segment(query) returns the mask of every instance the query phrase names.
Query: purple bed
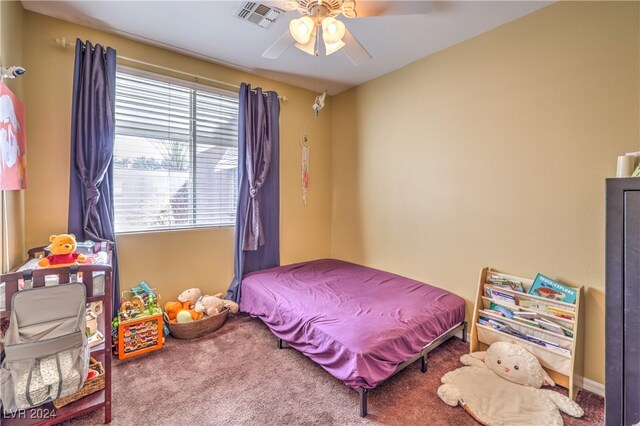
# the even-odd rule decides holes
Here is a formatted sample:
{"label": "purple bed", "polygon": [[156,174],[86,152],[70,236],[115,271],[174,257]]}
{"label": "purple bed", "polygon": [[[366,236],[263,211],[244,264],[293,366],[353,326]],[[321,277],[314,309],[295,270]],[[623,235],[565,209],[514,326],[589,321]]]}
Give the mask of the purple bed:
{"label": "purple bed", "polygon": [[279,348],[282,341],[306,355],[348,386],[358,390],[361,397],[361,415],[366,415],[366,392],[419,358],[426,372],[426,353],[465,326],[465,300],[448,291],[390,273],[338,260],[326,259],[278,267],[249,274],[242,281],[240,309],[254,317],[260,318],[279,340]]}

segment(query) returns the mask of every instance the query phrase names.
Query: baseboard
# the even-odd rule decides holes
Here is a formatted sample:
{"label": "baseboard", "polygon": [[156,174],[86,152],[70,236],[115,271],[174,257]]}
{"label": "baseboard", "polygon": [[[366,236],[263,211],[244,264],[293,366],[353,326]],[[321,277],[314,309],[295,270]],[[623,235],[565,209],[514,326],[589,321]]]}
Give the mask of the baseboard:
{"label": "baseboard", "polygon": [[592,380],[587,378],[579,377],[581,376],[575,376],[575,382],[577,386],[587,391],[591,392],[600,396],[605,397],[605,385]]}

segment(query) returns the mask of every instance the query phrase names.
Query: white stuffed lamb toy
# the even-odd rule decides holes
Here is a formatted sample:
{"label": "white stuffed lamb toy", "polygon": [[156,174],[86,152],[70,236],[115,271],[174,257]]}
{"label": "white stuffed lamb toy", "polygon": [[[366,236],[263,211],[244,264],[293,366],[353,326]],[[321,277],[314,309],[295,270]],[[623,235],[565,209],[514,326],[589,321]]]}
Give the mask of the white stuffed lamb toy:
{"label": "white stuffed lamb toy", "polygon": [[498,342],[492,344],[486,352],[478,352],[462,356],[461,361],[465,366],[445,374],[441,380],[442,384],[437,391],[439,397],[448,405],[455,406],[459,404],[480,423],[491,426],[506,425],[542,425],[549,426],[564,425],[563,420],[558,409],[574,417],[582,417],[584,413],[580,406],[566,396],[550,390],[538,389],[544,384],[555,385],[534,355],[516,343]]}

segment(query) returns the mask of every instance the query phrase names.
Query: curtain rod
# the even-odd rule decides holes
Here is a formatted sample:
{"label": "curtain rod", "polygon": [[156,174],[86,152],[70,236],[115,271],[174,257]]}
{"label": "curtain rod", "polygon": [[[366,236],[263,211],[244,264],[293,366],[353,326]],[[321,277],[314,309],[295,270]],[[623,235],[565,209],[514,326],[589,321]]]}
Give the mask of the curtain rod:
{"label": "curtain rod", "polygon": [[[238,85],[219,80],[214,79],[183,71],[167,67],[120,55],[116,55],[118,59],[138,64],[155,68],[174,73],[185,75],[195,79],[196,81],[203,80],[240,90],[240,86]],[[54,38],[53,41],[57,44],[63,47],[75,47],[75,43],[69,41],[63,37],[61,38]],[[277,96],[283,102],[289,99],[285,96]],[[255,92],[255,89],[251,90]]]}

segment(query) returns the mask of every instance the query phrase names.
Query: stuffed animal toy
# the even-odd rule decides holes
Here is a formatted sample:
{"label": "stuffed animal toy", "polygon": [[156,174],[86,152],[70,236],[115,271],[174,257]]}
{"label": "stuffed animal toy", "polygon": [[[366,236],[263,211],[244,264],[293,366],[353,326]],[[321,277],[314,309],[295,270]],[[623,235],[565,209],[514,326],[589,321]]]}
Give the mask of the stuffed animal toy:
{"label": "stuffed animal toy", "polygon": [[224,306],[229,308],[231,313],[237,313],[239,310],[239,305],[231,300],[223,299]]}
{"label": "stuffed animal toy", "polygon": [[192,322],[194,321],[189,311],[185,310],[181,310],[177,315],[176,320],[177,323],[185,323]]}
{"label": "stuffed animal toy", "polygon": [[221,293],[211,296],[208,295],[197,301],[195,305],[195,311],[199,313],[203,313],[208,316],[212,316],[217,314],[221,312],[224,308],[224,303],[221,298],[222,294]]}
{"label": "stuffed animal toy", "polygon": [[555,391],[538,389],[544,384],[555,385],[535,356],[519,345],[505,342],[497,342],[492,344],[486,352],[478,352],[462,356],[461,361],[465,366],[445,374],[441,380],[442,384],[437,391],[439,397],[448,405],[455,406],[459,404],[482,425],[531,425],[534,418],[537,425],[560,426],[564,423],[559,411],[560,410],[574,417],[582,417],[585,413],[574,401]]}
{"label": "stuffed animal toy", "polygon": [[[201,292],[199,288],[191,288],[183,291],[178,297],[178,301],[182,303],[185,307],[185,309],[194,309],[196,301],[200,298]],[[185,304],[188,303],[188,305]]]}
{"label": "stuffed animal toy", "polygon": [[217,314],[221,312],[225,307],[228,307],[232,313],[237,313],[239,308],[238,304],[232,301],[223,299],[222,296],[222,292],[212,296],[207,295],[202,298],[196,302],[195,307],[195,312],[203,312],[208,316],[212,316]]}
{"label": "stuffed animal toy", "polygon": [[202,311],[197,313],[194,309],[196,302],[200,297],[201,293],[198,288],[192,288],[182,292],[178,297],[178,301],[172,301],[165,303],[164,310],[172,323],[182,323],[189,322],[201,319],[203,315]]}
{"label": "stuffed animal toy", "polygon": [[170,301],[165,304],[164,309],[164,310],[167,314],[171,322],[175,322],[176,320],[177,314],[182,310],[183,304],[179,302],[175,301]]}
{"label": "stuffed animal toy", "polygon": [[[203,314],[194,310],[195,303],[200,297],[201,293],[198,288],[192,288],[182,292],[178,297],[178,302],[168,302],[165,306],[165,310],[168,314],[171,322],[186,322],[186,316],[180,312],[186,312],[190,314],[191,320],[195,321],[202,318]],[[173,313],[175,315],[172,319]]]}
{"label": "stuffed animal toy", "polygon": [[37,263],[41,267],[59,267],[72,265],[79,262],[82,263],[86,261],[86,256],[83,255],[75,251],[77,246],[76,240],[74,234],[63,234],[59,235],[50,235],[50,241],[51,243],[49,249],[50,255],[42,259]]}

